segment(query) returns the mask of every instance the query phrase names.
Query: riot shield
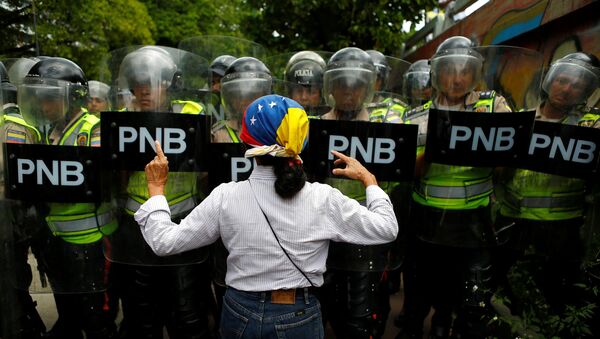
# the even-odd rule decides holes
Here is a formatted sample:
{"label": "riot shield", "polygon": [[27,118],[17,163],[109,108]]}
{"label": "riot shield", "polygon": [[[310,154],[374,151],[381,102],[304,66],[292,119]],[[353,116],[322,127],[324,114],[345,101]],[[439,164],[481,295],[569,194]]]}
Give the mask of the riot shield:
{"label": "riot shield", "polygon": [[375,86],[375,92],[372,101],[368,104],[369,116],[371,122],[401,123],[404,119],[404,113],[409,108],[403,96],[403,84],[404,86],[403,76],[411,64],[406,61],[388,56],[381,60],[377,60],[375,64],[377,75]]}
{"label": "riot shield", "polygon": [[279,54],[266,58],[266,62],[274,77],[274,93],[293,99],[303,107],[309,116],[319,116],[331,110],[326,104],[322,94],[323,80],[323,76],[325,69],[325,61],[333,54],[329,52],[322,52],[302,51],[299,52]]}
{"label": "riot shield", "polygon": [[495,166],[511,166],[527,147],[533,126],[534,111],[539,102],[540,77],[542,68],[542,59],[538,52],[521,48],[502,46],[487,46],[470,49],[440,51],[431,60],[432,85],[434,89],[432,101],[419,109],[411,119],[420,125],[420,135],[426,134],[425,169],[413,192],[413,199],[416,203],[413,215],[419,237],[426,242],[455,247],[476,248],[483,246],[493,246],[506,240],[500,231],[509,228],[511,224],[494,224],[494,213],[498,206],[493,204],[494,184],[492,180]]}
{"label": "riot shield", "polygon": [[110,187],[112,201],[117,207],[119,228],[108,237],[104,249],[105,256],[111,261],[128,264],[154,266],[184,265],[203,262],[207,256],[207,250],[202,248],[167,257],[157,257],[144,240],[133,215],[149,197],[143,168],[155,155],[154,140],[159,140],[169,160],[170,172],[165,194],[170,206],[173,222],[180,222],[203,198],[207,192],[206,161],[206,148],[210,134],[208,118],[203,113],[204,108],[199,102],[202,90],[207,86],[207,73],[208,63],[201,57],[179,49],[155,46],[136,46],[114,51],[104,58],[106,62],[103,69],[110,70],[110,81],[103,81],[114,85],[113,93],[130,92],[130,105],[119,111],[103,112],[101,124],[103,132],[102,153],[104,169],[112,180]]}
{"label": "riot shield", "polygon": [[[202,57],[212,65],[219,57],[226,56],[231,56],[235,58],[246,57],[253,57],[264,61],[267,54],[266,50],[262,45],[241,38],[229,36],[207,35],[193,37],[182,40],[179,44],[180,49],[193,53]],[[213,117],[215,121],[225,119],[225,111],[221,104],[220,88],[219,84],[224,72],[225,68],[221,70],[215,70],[210,66],[207,75],[209,85],[205,90],[205,94],[203,102],[206,107],[207,114]]]}

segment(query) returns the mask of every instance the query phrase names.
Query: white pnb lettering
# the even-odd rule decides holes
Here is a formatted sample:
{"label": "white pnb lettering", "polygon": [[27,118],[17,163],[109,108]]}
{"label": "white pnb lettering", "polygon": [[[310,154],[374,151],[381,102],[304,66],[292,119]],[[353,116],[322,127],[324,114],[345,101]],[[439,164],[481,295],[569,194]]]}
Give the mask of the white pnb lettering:
{"label": "white pnb lettering", "polygon": [[554,138],[544,134],[534,133],[532,136],[529,147],[529,155],[531,155],[538,149],[545,149],[549,147],[550,151],[548,156],[550,159],[554,159],[558,156],[564,160],[585,164],[592,162],[594,159],[594,152],[596,149],[596,144],[592,141],[569,138],[566,145],[564,141],[558,136],[554,136]]}
{"label": "white pnb lettering", "polygon": [[350,151],[350,157],[356,157],[359,153],[366,163],[385,164],[392,163],[395,159],[395,151],[396,144],[394,140],[390,138],[368,138],[365,146],[358,137],[352,136],[349,141],[347,137],[338,135],[330,135],[329,144],[328,148],[329,152],[328,159],[333,161],[334,157],[330,151],[335,150],[341,152]]}
{"label": "white pnb lettering", "polygon": [[471,139],[471,151],[478,151],[480,143],[486,151],[506,151],[511,149],[514,145],[514,137],[516,132],[513,127],[491,127],[488,134],[485,133],[482,127],[475,127],[474,130],[466,126],[460,126],[456,125],[451,127],[450,149],[455,149],[458,142],[467,142]]}
{"label": "white pnb lettering", "polygon": [[21,184],[24,182],[25,176],[32,175],[35,171],[36,181],[36,185],[44,185],[44,176],[52,186],[80,186],[84,181],[83,166],[80,162],[74,161],[66,161],[52,160],[50,169],[44,161],[39,159],[34,161],[29,159],[17,159],[17,169],[18,183]]}
{"label": "white pnb lettering", "polygon": [[186,134],[184,130],[179,128],[165,128],[157,127],[153,135],[146,127],[140,127],[138,133],[138,130],[132,127],[126,126],[119,126],[119,152],[124,152],[126,144],[131,144],[137,141],[139,142],[139,153],[146,153],[146,146],[151,146],[149,147],[155,151],[154,140],[158,140],[160,142],[165,154],[180,154],[186,151],[187,146],[185,142],[185,138]]}
{"label": "white pnb lettering", "polygon": [[249,172],[253,167],[253,164],[254,160],[250,161],[252,160],[242,157],[232,157],[231,160],[231,175],[232,181],[238,181],[239,179],[239,175],[242,174]]}

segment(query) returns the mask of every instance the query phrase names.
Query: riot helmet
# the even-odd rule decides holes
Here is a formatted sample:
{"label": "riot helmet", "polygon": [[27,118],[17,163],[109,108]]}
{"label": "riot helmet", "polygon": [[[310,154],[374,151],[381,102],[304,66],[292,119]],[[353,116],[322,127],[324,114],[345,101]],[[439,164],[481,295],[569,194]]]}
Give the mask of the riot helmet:
{"label": "riot helmet", "polygon": [[80,67],[70,60],[58,57],[50,57],[39,61],[31,68],[19,87],[18,94],[18,103],[26,120],[36,126],[54,125],[68,122],[74,114],[80,112],[82,107],[86,106],[88,99],[88,83],[84,73]]}
{"label": "riot helmet", "polygon": [[90,99],[88,103],[88,110],[92,113],[98,113],[109,109],[109,97],[110,87],[106,84],[99,81],[93,80],[88,81],[89,95]]}
{"label": "riot helmet", "polygon": [[171,86],[175,86],[179,76],[177,66],[168,52],[160,47],[154,46],[145,46],[126,55],[119,68],[118,85],[118,92],[131,92],[131,107],[127,107],[128,110],[139,111],[169,111],[169,100],[167,92]]}
{"label": "riot helmet", "polygon": [[414,106],[423,104],[431,98],[430,66],[428,60],[421,59],[414,62],[403,76],[403,85],[404,97],[407,99],[411,106]]}
{"label": "riot helmet", "polygon": [[376,75],[375,67],[371,58],[367,53],[360,49],[355,47],[346,47],[336,52],[330,59],[327,65],[323,80],[323,95],[328,105],[345,116],[353,118],[372,100]]}
{"label": "riot helmet", "polygon": [[302,60],[311,60],[315,62],[324,69],[326,68],[326,63],[324,59],[317,53],[313,51],[301,51],[296,53],[289,59],[289,60],[286,66],[286,71],[287,73],[287,69],[296,63]]}
{"label": "riot helmet", "polygon": [[483,58],[478,52],[473,49],[473,44],[470,39],[462,36],[455,36],[447,39],[438,46],[436,52],[430,60],[431,70],[431,79],[432,85],[436,92],[437,96],[441,96],[450,101],[462,100],[467,94],[475,89],[481,77]]}
{"label": "riot helmet", "polygon": [[221,81],[221,98],[227,120],[235,120],[240,121],[248,105],[256,99],[265,95],[271,94],[272,88],[272,79],[270,70],[265,65],[262,61],[252,57],[243,57],[235,60],[227,69]]}
{"label": "riot helmet", "polygon": [[8,103],[16,104],[17,100],[17,91],[16,86],[9,82],[8,73],[3,63],[0,61],[0,91],[1,89],[0,98],[0,112],[4,111],[4,105]]}
{"label": "riot helmet", "polygon": [[555,61],[551,66],[543,81],[542,86],[543,92],[547,102],[558,108],[565,109],[569,109],[580,104],[584,104],[591,94],[598,88],[600,79],[600,64],[597,58],[593,55],[581,52],[577,52],[566,55],[562,58]]}
{"label": "riot helmet", "polygon": [[211,74],[211,91],[216,94],[220,93],[221,86],[220,82],[225,73],[227,69],[236,59],[236,58],[230,55],[221,55],[213,60],[209,66],[209,70]]}
{"label": "riot helmet", "polygon": [[372,59],[376,70],[377,76],[375,87],[375,91],[384,91],[386,87],[388,78],[391,70],[390,66],[385,56],[381,52],[374,50],[368,50],[366,51]]}
{"label": "riot helmet", "polygon": [[305,107],[315,107],[321,104],[321,92],[323,81],[324,68],[319,63],[309,59],[304,59],[299,61],[287,68],[284,77],[286,88],[286,95]]}

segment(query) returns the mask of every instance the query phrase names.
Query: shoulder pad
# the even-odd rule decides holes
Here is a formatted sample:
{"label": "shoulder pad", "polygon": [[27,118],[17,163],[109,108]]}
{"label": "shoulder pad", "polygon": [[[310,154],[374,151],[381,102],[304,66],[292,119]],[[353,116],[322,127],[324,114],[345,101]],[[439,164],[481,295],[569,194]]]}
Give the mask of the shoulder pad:
{"label": "shoulder pad", "polygon": [[408,117],[415,114],[422,112],[426,110],[425,105],[420,105],[422,106],[418,106],[407,111],[406,111],[405,115]]}
{"label": "shoulder pad", "polygon": [[366,105],[366,108],[369,109],[386,108],[390,105],[389,104],[385,102],[378,102],[376,103],[370,103]]}
{"label": "shoulder pad", "polygon": [[479,98],[480,100],[491,99],[495,97],[496,93],[496,92],[492,90],[490,91],[483,91],[479,92]]}
{"label": "shoulder pad", "polygon": [[596,107],[586,107],[583,112],[585,114],[589,114],[600,115],[600,108]]}

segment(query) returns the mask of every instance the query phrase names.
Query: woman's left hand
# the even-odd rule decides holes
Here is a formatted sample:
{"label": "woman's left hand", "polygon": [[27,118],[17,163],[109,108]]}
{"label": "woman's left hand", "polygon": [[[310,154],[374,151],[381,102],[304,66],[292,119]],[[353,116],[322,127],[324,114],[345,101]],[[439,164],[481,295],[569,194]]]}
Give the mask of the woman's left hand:
{"label": "woman's left hand", "polygon": [[145,166],[145,170],[149,194],[150,196],[159,195],[164,195],[164,189],[167,182],[169,169],[168,168],[168,161],[160,145],[159,141],[155,141],[156,155],[152,161]]}

